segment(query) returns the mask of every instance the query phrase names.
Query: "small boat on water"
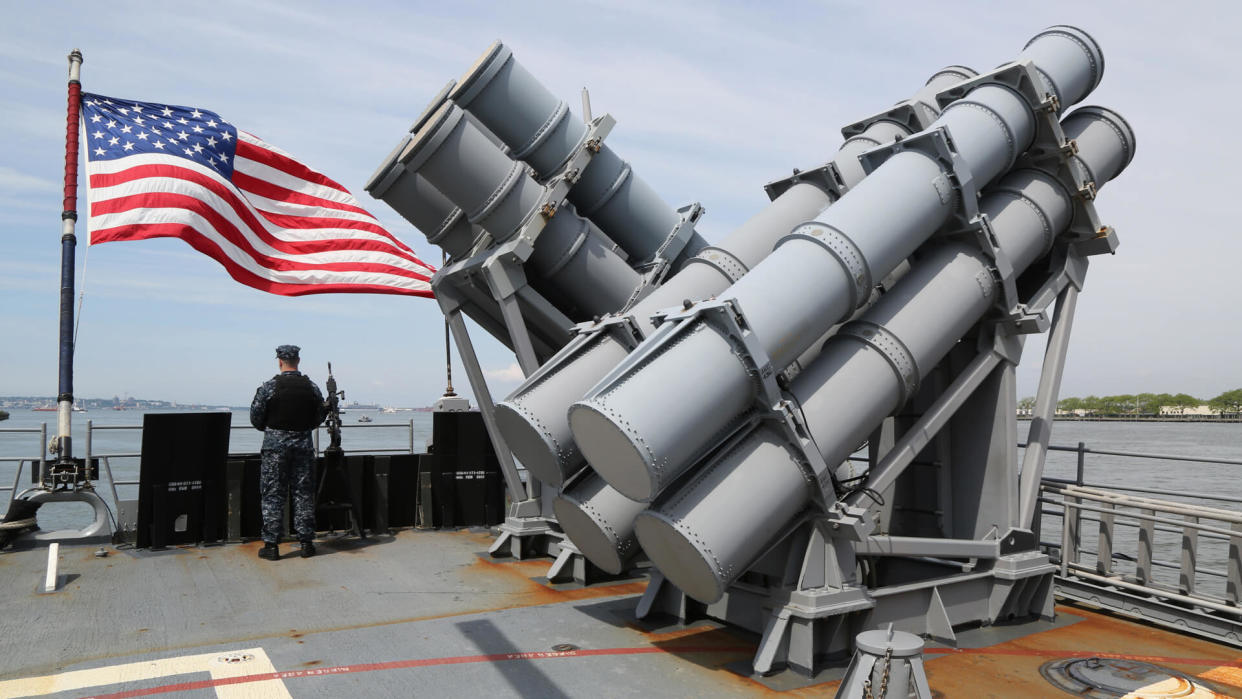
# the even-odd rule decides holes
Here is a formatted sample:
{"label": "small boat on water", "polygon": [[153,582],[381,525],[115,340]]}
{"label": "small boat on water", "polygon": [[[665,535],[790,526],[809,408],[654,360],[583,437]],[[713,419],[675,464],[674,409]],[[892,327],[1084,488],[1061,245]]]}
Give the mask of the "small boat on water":
{"label": "small boat on water", "polygon": [[374,421],[370,416],[364,415],[358,418],[358,423],[370,423]]}

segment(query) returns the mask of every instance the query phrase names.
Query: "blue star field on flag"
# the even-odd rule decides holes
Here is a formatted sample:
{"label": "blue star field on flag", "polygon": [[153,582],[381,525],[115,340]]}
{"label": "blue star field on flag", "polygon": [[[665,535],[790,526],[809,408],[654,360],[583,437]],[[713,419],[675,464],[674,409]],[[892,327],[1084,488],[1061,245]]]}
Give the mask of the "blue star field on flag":
{"label": "blue star field on flag", "polygon": [[237,129],[214,112],[194,108],[118,99],[83,92],[82,106],[89,159],[100,161],[147,153],[179,156],[211,169],[227,179],[231,178],[236,150]]}

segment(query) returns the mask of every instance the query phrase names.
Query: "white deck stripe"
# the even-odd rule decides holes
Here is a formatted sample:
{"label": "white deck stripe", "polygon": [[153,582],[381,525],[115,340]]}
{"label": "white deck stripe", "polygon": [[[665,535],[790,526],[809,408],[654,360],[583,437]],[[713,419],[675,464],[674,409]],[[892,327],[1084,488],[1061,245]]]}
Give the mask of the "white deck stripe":
{"label": "white deck stripe", "polygon": [[[233,651],[223,651],[116,665],[0,682],[0,697],[27,697],[162,678],[172,676],[206,672],[214,679],[275,672],[275,668],[263,649],[258,647]],[[281,679],[215,687],[219,699],[242,699],[257,697],[292,698]],[[221,658],[252,656],[244,662],[226,662]],[[124,691],[118,687],[112,691]]]}
{"label": "white deck stripe", "polygon": [[58,561],[59,543],[50,543],[48,550],[48,556],[43,592],[48,593],[56,591],[57,586],[58,568]]}

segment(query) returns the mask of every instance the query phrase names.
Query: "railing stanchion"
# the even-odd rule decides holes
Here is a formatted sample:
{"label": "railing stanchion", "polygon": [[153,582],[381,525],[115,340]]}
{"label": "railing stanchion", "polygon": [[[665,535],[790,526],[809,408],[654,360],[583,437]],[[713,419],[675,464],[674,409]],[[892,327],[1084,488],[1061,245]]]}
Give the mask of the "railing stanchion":
{"label": "railing stanchion", "polygon": [[1085,455],[1086,451],[1085,447],[1085,443],[1080,441],[1077,447],[1077,484],[1080,486],[1084,485],[1085,471]]}
{"label": "railing stanchion", "polygon": [[1061,525],[1067,536],[1066,545],[1062,551],[1063,569],[1068,563],[1077,564],[1079,556],[1079,547],[1081,540],[1081,511],[1078,505],[1080,499],[1063,493],[1065,516]]}
{"label": "railing stanchion", "polygon": [[1070,537],[1071,533],[1069,523],[1071,519],[1070,511],[1072,506],[1069,501],[1069,497],[1062,494],[1061,548],[1060,553],[1060,571],[1059,575],[1063,578],[1067,577],[1069,572],[1069,556],[1072,546]]}
{"label": "railing stanchion", "polygon": [[[11,508],[13,500],[14,500],[19,489],[22,470],[26,460],[22,459],[18,463],[17,471],[15,475],[13,487],[10,493],[8,508]],[[33,467],[33,461],[32,463],[32,469]]]}
{"label": "railing stanchion", "polygon": [[[1153,581],[1152,574],[1152,565],[1155,529],[1155,522],[1151,520],[1140,519],[1138,536],[1139,546],[1136,562],[1136,576],[1138,583],[1146,585]],[[1142,514],[1149,516],[1155,516],[1155,510],[1145,509],[1139,509]]]}
{"label": "railing stanchion", "polygon": [[[1107,576],[1112,574],[1112,563],[1113,541],[1115,519],[1112,513],[1105,514],[1101,513],[1099,517],[1099,532],[1097,544],[1097,557],[1096,570],[1101,575]],[[1117,507],[1112,502],[1101,506],[1114,511]]]}
{"label": "railing stanchion", "polygon": [[[1198,536],[1199,532],[1196,528],[1188,526],[1183,528],[1182,540],[1181,563],[1179,578],[1179,589],[1182,594],[1192,594],[1195,590],[1195,573],[1197,565]],[[1191,515],[1185,515],[1186,521],[1195,524],[1199,523],[1199,517]]]}
{"label": "railing stanchion", "polygon": [[411,454],[415,453],[415,448],[414,425],[415,421],[411,418],[409,421],[409,451]]}
{"label": "railing stanchion", "polygon": [[100,457],[108,480],[116,514],[117,519],[116,523],[117,531],[113,533],[119,535],[121,527],[120,518],[120,502],[117,488],[117,484],[110,466],[110,458],[106,456]]}
{"label": "railing stanchion", "polygon": [[48,442],[47,433],[47,422],[41,423],[40,438],[41,443],[40,450],[40,454],[38,467],[39,471],[39,483],[42,484],[46,481],[46,458]]}
{"label": "railing stanchion", "polygon": [[[1035,507],[1035,511],[1032,526],[1032,532],[1037,542],[1041,540],[1042,528],[1044,512],[1043,503],[1043,498],[1038,498]],[[1042,483],[1039,487],[1042,492]]]}
{"label": "railing stanchion", "polygon": [[1228,551],[1226,591],[1226,599],[1230,604],[1237,605],[1242,601],[1242,523],[1236,522],[1231,525],[1231,529],[1238,534],[1229,538]]}

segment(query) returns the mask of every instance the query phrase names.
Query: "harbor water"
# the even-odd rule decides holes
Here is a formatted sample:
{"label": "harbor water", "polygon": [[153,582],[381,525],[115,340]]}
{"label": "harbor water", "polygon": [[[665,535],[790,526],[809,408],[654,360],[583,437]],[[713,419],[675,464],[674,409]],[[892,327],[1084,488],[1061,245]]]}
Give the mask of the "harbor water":
{"label": "harbor water", "polygon": [[[1083,483],[1136,497],[1194,504],[1242,514],[1242,465],[1205,463],[1087,453],[1084,458]],[[1075,448],[1082,441],[1088,449],[1235,461],[1242,461],[1242,423],[1127,422],[1097,422],[1067,421],[1054,424],[1051,444]],[[1226,537],[1201,533],[1197,539],[1198,591],[1224,597],[1230,542]],[[1156,526],[1152,549],[1154,581],[1177,586],[1185,548],[1181,527]],[[1113,536],[1111,570],[1128,577],[1135,574],[1140,530],[1121,523],[1135,519],[1118,515]],[[1079,561],[1091,565],[1098,548],[1100,527],[1098,513],[1083,511],[1079,547],[1083,555]],[[1076,481],[1078,453],[1053,450],[1048,456],[1044,477]],[[1061,508],[1047,505],[1039,539],[1058,551],[1062,537],[1061,517],[1051,513]],[[1018,433],[1023,442],[1029,423],[1020,420]],[[1135,492],[1124,489],[1146,489],[1158,492]],[[1183,519],[1176,515],[1165,515],[1174,519]]]}

